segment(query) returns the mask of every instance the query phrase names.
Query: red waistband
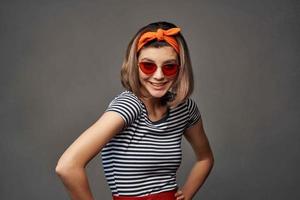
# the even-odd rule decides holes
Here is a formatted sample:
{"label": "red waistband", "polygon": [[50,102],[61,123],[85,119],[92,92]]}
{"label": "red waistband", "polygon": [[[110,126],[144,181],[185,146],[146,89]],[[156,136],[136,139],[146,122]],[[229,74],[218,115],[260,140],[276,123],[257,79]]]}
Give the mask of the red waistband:
{"label": "red waistband", "polygon": [[114,196],[113,194],[113,200],[174,200],[176,199],[175,196],[174,196],[177,190],[175,189],[171,191],[168,191],[155,194],[152,194],[140,197],[132,196]]}

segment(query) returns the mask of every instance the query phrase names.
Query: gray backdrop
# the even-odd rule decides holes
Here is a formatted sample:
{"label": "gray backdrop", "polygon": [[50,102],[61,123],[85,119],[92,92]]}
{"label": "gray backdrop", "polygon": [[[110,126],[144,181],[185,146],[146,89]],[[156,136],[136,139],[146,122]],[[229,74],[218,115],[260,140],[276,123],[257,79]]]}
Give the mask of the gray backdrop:
{"label": "gray backdrop", "polygon": [[[201,111],[205,129],[215,155],[215,165],[207,181],[194,199],[219,200],[300,199],[299,186],[300,149],[299,122],[299,23],[300,3],[296,0],[253,0],[243,1],[237,0],[217,1],[213,0],[189,1],[136,0],[84,1],[59,0],[45,1],[4,1],[0,2],[1,98],[1,178],[0,199],[6,200],[29,199],[69,199],[66,191],[55,173],[55,168],[58,158],[71,143],[100,116],[112,98],[122,90],[119,78],[119,73],[126,46],[133,35],[140,27],[158,20],[170,21],[181,27],[190,49],[195,77],[195,91],[193,96]],[[87,168],[90,184],[96,199],[110,200],[110,192],[104,177],[99,154],[90,163]],[[183,162],[178,173],[178,184],[183,183],[194,160],[192,149],[187,142],[183,139],[184,155]]]}

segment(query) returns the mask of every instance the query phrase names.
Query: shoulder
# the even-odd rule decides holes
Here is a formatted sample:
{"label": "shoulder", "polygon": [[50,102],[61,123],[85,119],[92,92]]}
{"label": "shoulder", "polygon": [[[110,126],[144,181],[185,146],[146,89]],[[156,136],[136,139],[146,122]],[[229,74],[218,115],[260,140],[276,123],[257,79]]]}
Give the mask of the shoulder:
{"label": "shoulder", "polygon": [[109,106],[116,105],[114,104],[120,105],[132,107],[134,107],[139,110],[141,109],[141,103],[139,99],[135,94],[130,91],[126,90],[114,97],[114,99],[110,102]]}
{"label": "shoulder", "polygon": [[130,91],[127,91],[127,90],[123,92],[114,97],[114,98],[109,104],[106,110],[107,111],[113,111],[119,113],[124,120],[127,125],[133,122],[141,112],[142,110],[142,106],[140,101],[136,95]]}
{"label": "shoulder", "polygon": [[201,118],[201,114],[197,104],[194,99],[193,99],[190,97],[188,98],[182,103],[187,110],[189,120],[188,121],[187,127],[191,127],[193,125]]}
{"label": "shoulder", "polygon": [[197,104],[194,99],[193,100],[190,96],[188,99],[187,97],[186,104],[187,108],[189,111],[189,112],[193,111],[193,110],[198,108]]}
{"label": "shoulder", "polygon": [[187,98],[187,99],[182,102],[178,105],[177,104],[177,108],[189,110],[187,111],[190,112],[194,109],[197,108],[197,104],[194,99],[193,99],[190,97]]}

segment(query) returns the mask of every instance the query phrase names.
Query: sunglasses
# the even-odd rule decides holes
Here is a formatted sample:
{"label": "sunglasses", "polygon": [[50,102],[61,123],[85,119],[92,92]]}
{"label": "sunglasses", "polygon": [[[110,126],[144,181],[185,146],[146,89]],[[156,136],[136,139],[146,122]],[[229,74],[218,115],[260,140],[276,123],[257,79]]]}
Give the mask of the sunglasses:
{"label": "sunglasses", "polygon": [[[175,63],[170,63],[168,64],[164,64],[162,67],[162,71],[165,76],[172,76],[176,75],[179,69],[179,65]],[[155,63],[147,62],[139,62],[139,64],[138,64],[142,72],[146,74],[146,75],[150,75],[154,73],[157,69],[157,65]]]}

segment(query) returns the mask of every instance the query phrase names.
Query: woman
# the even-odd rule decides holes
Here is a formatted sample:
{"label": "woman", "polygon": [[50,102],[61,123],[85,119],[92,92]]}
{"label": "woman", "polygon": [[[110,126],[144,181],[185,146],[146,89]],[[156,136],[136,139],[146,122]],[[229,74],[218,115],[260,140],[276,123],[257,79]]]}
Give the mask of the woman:
{"label": "woman", "polygon": [[[200,113],[195,102],[189,97],[193,90],[193,77],[189,53],[185,40],[178,27],[171,23],[165,22],[155,22],[140,29],[129,43],[121,72],[121,81],[126,90],[113,99],[102,116],[90,127],[79,136],[60,158],[56,167],[56,171],[67,189],[72,199],[89,200],[93,199],[85,171],[85,167],[92,158],[101,152],[105,175],[112,193],[113,200],[191,200],[206,179],[213,165],[213,155],[208,141],[204,131]],[[183,134],[191,145],[196,155],[196,161],[184,185],[180,188],[176,182],[176,172],[181,162],[181,140]]]}

